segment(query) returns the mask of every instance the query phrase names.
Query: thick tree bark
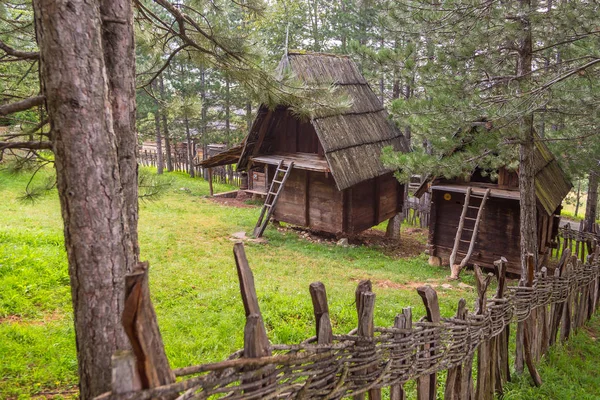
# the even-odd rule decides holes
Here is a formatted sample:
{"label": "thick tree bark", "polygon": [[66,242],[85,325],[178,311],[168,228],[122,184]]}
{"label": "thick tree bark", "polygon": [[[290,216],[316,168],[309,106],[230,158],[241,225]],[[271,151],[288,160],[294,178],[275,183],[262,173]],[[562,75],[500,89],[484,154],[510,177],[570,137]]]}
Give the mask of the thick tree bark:
{"label": "thick tree bark", "polygon": [[[128,346],[120,321],[124,298],[124,276],[131,258],[131,236],[124,210],[127,196],[121,184],[120,155],[126,154],[117,150],[123,139],[116,134],[114,126],[111,85],[107,78],[110,74],[104,56],[102,18],[99,3],[79,0],[34,0],[34,9],[41,64],[40,72],[51,126],[59,195],[64,223],[65,244],[68,256],[75,324],[81,398],[89,399],[110,389],[111,373],[111,355],[118,349]],[[127,99],[124,95],[114,106],[127,115],[131,112],[133,98]],[[129,2],[122,2],[120,12],[130,8]],[[122,44],[111,43],[120,49]],[[122,31],[114,39],[121,37]],[[128,127],[127,117],[124,123]]]}
{"label": "thick tree bark", "polygon": [[598,191],[599,181],[599,173],[598,168],[595,168],[590,171],[588,181],[588,186],[586,206],[585,221],[585,230],[588,232],[593,232],[597,216]]}
{"label": "thick tree bark", "polygon": [[119,162],[119,172],[123,194],[125,219],[127,223],[126,228],[126,243],[128,247],[126,271],[132,273],[139,260],[139,251],[137,227],[138,221],[138,169],[137,158],[138,148],[136,126],[135,57],[135,48],[133,24],[133,11],[129,0],[101,0],[100,5],[102,24],[103,44],[107,75],[109,80],[109,93],[112,109],[114,130],[117,137],[117,154]]}
{"label": "thick tree bark", "polygon": [[[520,123],[521,138],[520,153],[519,176],[520,204],[520,236],[522,276],[526,276],[526,260],[527,254],[534,254],[536,266],[538,253],[537,244],[537,215],[535,186],[534,153],[535,145],[533,113],[522,116]],[[531,8],[530,0],[521,0],[523,15],[520,20],[522,28],[517,64],[517,75],[524,85],[532,69],[532,36],[530,20],[528,16]]]}

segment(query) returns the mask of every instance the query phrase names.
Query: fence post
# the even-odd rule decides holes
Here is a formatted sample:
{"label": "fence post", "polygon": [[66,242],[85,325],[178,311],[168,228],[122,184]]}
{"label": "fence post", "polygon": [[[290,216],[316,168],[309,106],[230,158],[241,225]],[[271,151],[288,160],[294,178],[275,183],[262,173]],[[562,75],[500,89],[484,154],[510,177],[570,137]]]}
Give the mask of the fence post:
{"label": "fence post", "polygon": [[[572,324],[572,307],[574,292],[573,284],[569,284],[568,294],[563,306],[561,322],[560,327],[560,340],[563,344],[569,337],[571,332]],[[573,272],[573,263],[576,258],[575,256],[571,256],[571,257],[567,262],[565,266],[564,276],[569,278],[575,275]]]}
{"label": "fence post", "polygon": [[[244,351],[243,356],[246,358],[258,358],[272,355],[269,342],[259,306],[252,272],[247,259],[244,248],[243,243],[239,242],[234,244],[233,250],[236,264],[242,299],[246,317],[246,323],[244,329]],[[265,376],[258,376],[251,379],[245,380],[241,384],[249,384],[253,382],[262,381]],[[252,392],[260,389],[262,383],[258,383],[246,389],[245,388],[244,393]]]}
{"label": "fence post", "polygon": [[[491,345],[490,339],[482,342],[479,346],[478,350],[477,369],[477,381],[475,395],[475,399],[484,400],[493,399],[495,384],[495,374],[490,371]],[[479,267],[476,263],[474,266],[475,278],[478,295],[476,313],[478,315],[483,315],[487,312],[486,296],[486,292],[493,277],[492,272],[485,276]]]}
{"label": "fence post", "polygon": [[321,282],[315,282],[310,284],[309,289],[311,296],[316,324],[316,328],[317,344],[331,344],[333,341],[333,336],[328,307],[326,292],[324,284]]}
{"label": "fence post", "polygon": [[[532,351],[535,344],[531,342],[532,326],[533,321],[531,317],[523,321],[523,351],[525,364],[526,364],[535,385],[539,387],[542,383],[541,377],[535,367]],[[533,254],[527,254],[526,260],[527,262],[527,276],[525,284],[528,288],[533,286],[533,281],[535,265],[534,256]]]}
{"label": "fence post", "polygon": [[[360,281],[355,293],[356,306],[358,317],[357,335],[367,340],[356,342],[360,346],[368,346],[371,340],[374,336],[374,314],[375,294],[371,292],[372,288],[371,281]],[[381,400],[381,389],[370,389],[368,391],[370,400]],[[362,374],[368,374],[377,368],[376,366],[368,368],[364,371],[358,372]],[[365,399],[365,392],[352,397],[356,400],[361,400]],[[373,350],[375,350],[375,346],[373,344]]]}
{"label": "fence post", "polygon": [[137,360],[137,365],[142,388],[151,388],[168,384],[175,382],[175,376],[170,367],[165,351],[156,316],[150,297],[148,282],[148,275],[149,263],[139,263],[135,271],[126,276],[125,287],[125,304],[122,317],[124,329],[131,343],[133,351]]}
{"label": "fence post", "polygon": [[[444,394],[444,400],[462,400],[461,393],[461,386],[463,378],[463,374],[468,372],[463,370],[464,363],[448,369]],[[456,314],[454,319],[461,320],[465,320],[467,315],[466,302],[462,297],[459,301]]]}
{"label": "fence post", "polygon": [[[426,310],[428,322],[439,323],[441,320],[440,310],[436,291],[430,286],[423,286],[416,289],[422,299]],[[427,376],[422,376],[417,379],[417,396],[418,400],[434,400],[438,397],[436,395],[437,389],[437,376],[435,372]],[[435,355],[435,338],[430,342],[434,343],[427,349],[430,355]]]}
{"label": "fence post", "polygon": [[[506,382],[510,381],[509,352],[510,324],[509,320],[502,333],[495,339],[497,347],[497,359],[496,390],[499,395],[503,392],[503,381]],[[498,285],[496,295],[496,299],[504,299],[504,295],[506,287],[506,268],[507,259],[501,256],[501,259],[494,262],[498,272]]]}
{"label": "fence post", "polygon": [[212,168],[208,168],[208,175],[209,191],[211,198],[214,194],[213,187],[213,183]]}
{"label": "fence post", "polygon": [[[402,313],[397,315],[395,318],[394,328],[401,329],[412,329],[412,310],[409,306],[408,308],[404,308]],[[390,400],[406,400],[406,395],[403,388],[403,385],[399,384],[390,386]],[[407,335],[401,334],[396,334],[395,338],[401,339]],[[403,351],[407,347],[406,344],[401,345]]]}

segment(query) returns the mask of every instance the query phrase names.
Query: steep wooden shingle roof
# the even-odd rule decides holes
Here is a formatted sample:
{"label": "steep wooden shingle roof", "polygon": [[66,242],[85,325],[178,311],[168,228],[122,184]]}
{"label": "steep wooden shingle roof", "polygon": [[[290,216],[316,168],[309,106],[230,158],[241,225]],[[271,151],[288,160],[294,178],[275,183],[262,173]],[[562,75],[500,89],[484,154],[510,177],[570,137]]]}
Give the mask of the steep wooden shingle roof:
{"label": "steep wooden shingle roof", "polygon": [[[337,94],[349,99],[351,106],[341,112],[325,108],[315,111],[310,118],[310,123],[314,128],[324,151],[329,168],[339,190],[345,189],[363,181],[385,174],[394,170],[384,166],[380,159],[382,147],[393,146],[396,151],[408,152],[408,147],[402,134],[388,118],[388,114],[381,103],[359,71],[356,65],[349,57],[317,53],[291,52],[281,60],[279,68],[283,71],[287,70],[307,86],[334,85]],[[265,131],[278,124],[272,120],[273,112],[262,105],[246,141],[246,145],[238,163],[241,168],[246,168],[252,154],[262,153],[264,149],[254,150],[255,143],[261,143],[260,135],[266,135]]]}

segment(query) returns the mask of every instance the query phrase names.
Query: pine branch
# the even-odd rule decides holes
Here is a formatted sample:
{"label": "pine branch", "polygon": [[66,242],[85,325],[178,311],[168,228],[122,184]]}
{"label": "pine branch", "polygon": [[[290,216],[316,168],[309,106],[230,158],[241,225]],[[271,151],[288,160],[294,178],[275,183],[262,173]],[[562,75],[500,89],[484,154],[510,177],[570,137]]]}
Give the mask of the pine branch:
{"label": "pine branch", "polygon": [[13,48],[9,46],[5,43],[1,41],[0,42],[0,49],[2,49],[6,54],[22,60],[35,60],[39,59],[39,53],[37,52],[30,52],[20,51]]}
{"label": "pine branch", "polygon": [[16,149],[39,150],[52,150],[52,143],[48,141],[36,141],[14,142],[8,142],[0,142],[0,150],[11,149]]}
{"label": "pine branch", "polygon": [[25,99],[24,100],[0,106],[0,116],[5,116],[14,113],[27,110],[33,107],[40,105],[44,103],[45,97],[41,95],[40,96],[36,96]]}

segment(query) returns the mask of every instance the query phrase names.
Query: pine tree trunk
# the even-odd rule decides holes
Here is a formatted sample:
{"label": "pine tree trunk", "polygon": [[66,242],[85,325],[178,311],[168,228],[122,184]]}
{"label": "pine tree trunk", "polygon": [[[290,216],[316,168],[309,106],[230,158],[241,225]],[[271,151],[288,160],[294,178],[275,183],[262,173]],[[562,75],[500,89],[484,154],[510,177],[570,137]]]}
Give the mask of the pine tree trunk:
{"label": "pine tree trunk", "polygon": [[576,197],[576,201],[575,211],[574,213],[576,218],[578,216],[579,212],[580,203],[581,195],[581,179],[578,179],[577,190]]}
{"label": "pine tree trunk", "polygon": [[119,163],[119,173],[123,194],[125,218],[127,222],[126,229],[127,260],[126,271],[131,272],[136,267],[139,260],[139,249],[137,228],[138,222],[138,165],[137,161],[138,147],[136,125],[135,53],[135,45],[133,23],[133,11],[129,0],[102,0],[99,5],[102,18],[102,27],[104,56],[109,83],[110,102],[112,106],[114,131],[117,137],[117,152]]}
{"label": "pine tree trunk", "polygon": [[[207,129],[207,108],[208,110],[206,91],[206,72],[204,67],[201,67],[200,76],[201,79],[200,86],[201,112],[200,141],[203,147],[203,160],[207,159],[207,141],[206,137]],[[204,168],[202,174],[205,179],[208,179],[208,170]]]}
{"label": "pine tree trunk", "polygon": [[597,168],[591,170],[589,174],[587,197],[585,219],[585,230],[588,232],[593,232],[596,220],[597,214],[598,193],[599,179],[599,173]]}
{"label": "pine tree trunk", "polygon": [[[534,153],[535,145],[533,114],[529,113],[522,117],[520,123],[521,140],[520,151],[519,178],[520,202],[520,236],[522,276],[526,276],[526,257],[528,253],[533,254],[537,265],[538,248],[537,250],[537,213],[535,187]],[[531,8],[530,0],[522,0],[523,15],[520,21],[523,33],[520,42],[517,64],[517,75],[523,84],[527,81],[532,69],[532,36],[530,20],[528,16]]]}
{"label": "pine tree trunk", "polygon": [[156,139],[157,161],[157,174],[163,174],[164,165],[162,147],[162,137],[160,129],[160,119],[159,110],[157,109],[155,113],[155,121]]}
{"label": "pine tree trunk", "polygon": [[[40,74],[52,129],[58,192],[61,205],[73,304],[81,398],[87,400],[110,389],[111,375],[111,355],[118,349],[129,347],[120,322],[124,299],[124,274],[136,258],[133,240],[137,219],[137,196],[132,199],[133,188],[123,188],[124,183],[131,185],[135,175],[135,154],[137,147],[132,140],[132,113],[135,109],[135,97],[131,97],[133,58],[133,35],[127,27],[112,27],[108,21],[103,26],[99,3],[94,2],[34,0],[37,41],[40,49]],[[103,9],[111,8],[105,22],[117,17],[125,25],[131,24],[131,3],[114,0],[109,7],[103,2]],[[121,71],[123,82],[116,82],[116,71]],[[117,61],[115,53],[121,54],[122,59]]]}
{"label": "pine tree trunk", "polygon": [[195,168],[193,164],[194,162],[193,147],[193,143],[189,126],[189,121],[186,113],[184,116],[184,120],[186,132],[187,146],[187,154],[188,172],[191,178],[195,178]]}
{"label": "pine tree trunk", "polygon": [[[165,142],[166,162],[167,171],[172,173],[173,169],[172,153],[170,140],[167,119],[166,112],[163,112],[161,116],[162,117],[164,138]],[[159,78],[159,84],[162,101],[166,100],[164,85],[164,81],[162,73]]]}

